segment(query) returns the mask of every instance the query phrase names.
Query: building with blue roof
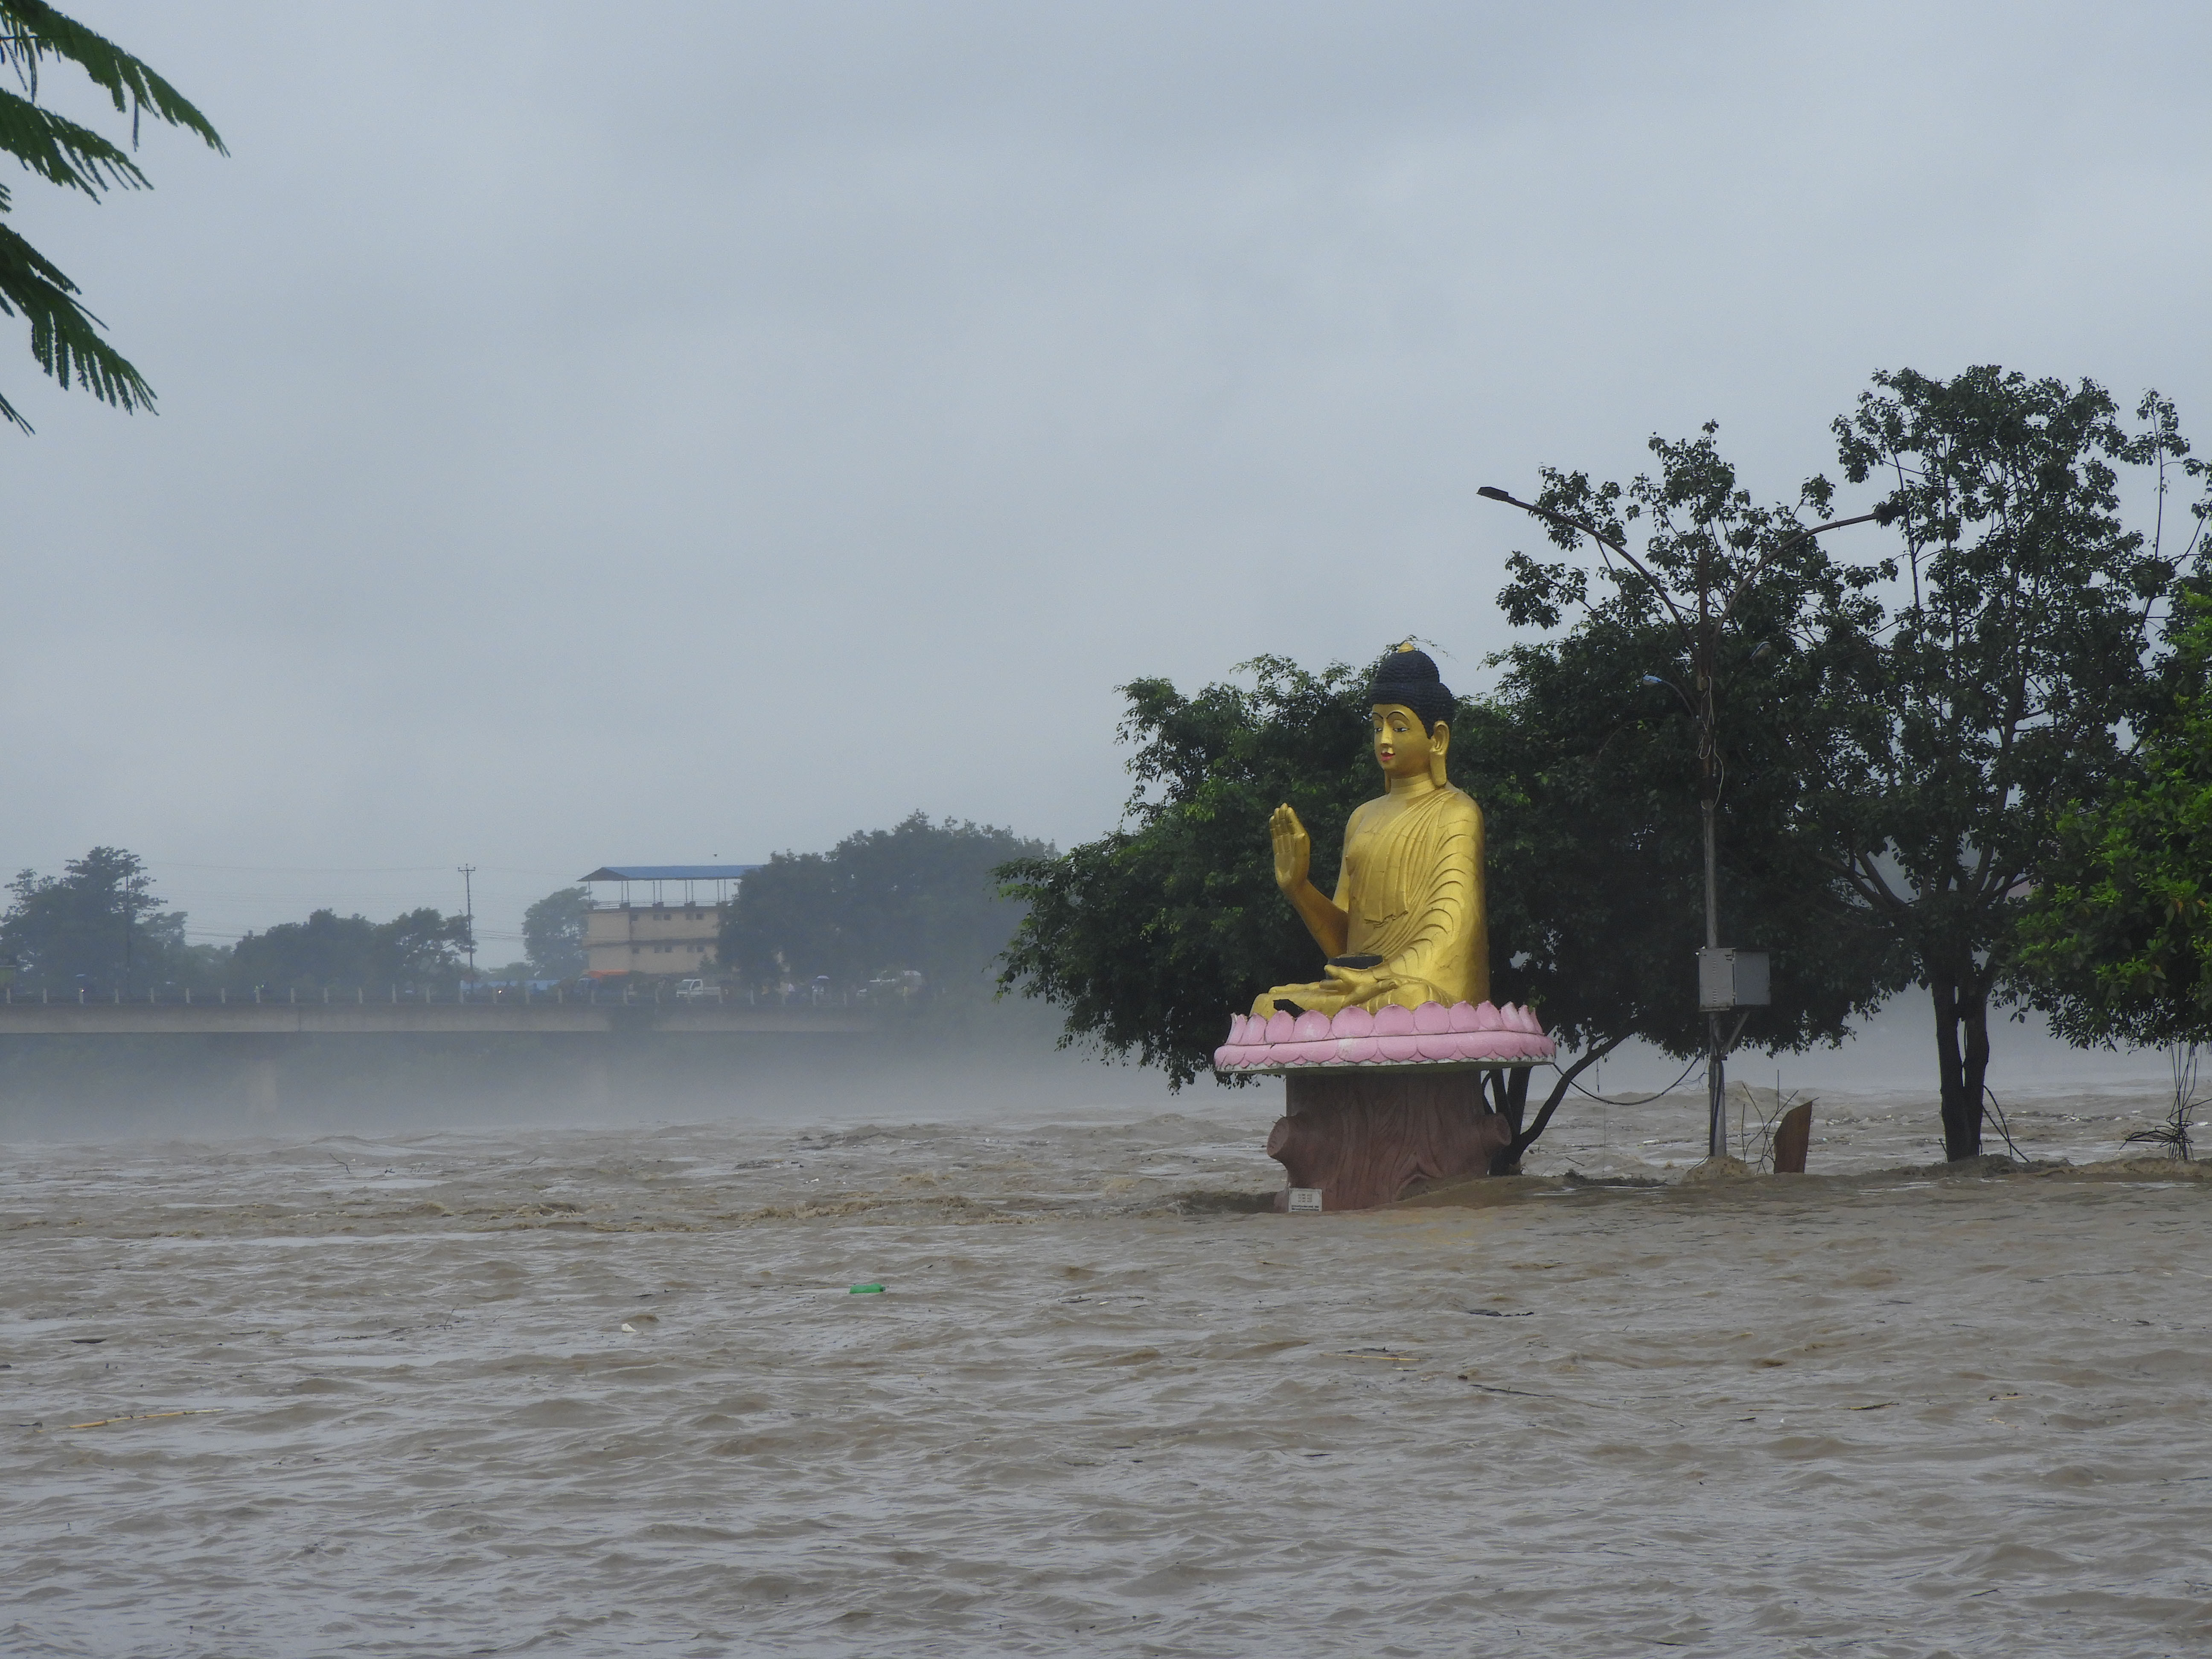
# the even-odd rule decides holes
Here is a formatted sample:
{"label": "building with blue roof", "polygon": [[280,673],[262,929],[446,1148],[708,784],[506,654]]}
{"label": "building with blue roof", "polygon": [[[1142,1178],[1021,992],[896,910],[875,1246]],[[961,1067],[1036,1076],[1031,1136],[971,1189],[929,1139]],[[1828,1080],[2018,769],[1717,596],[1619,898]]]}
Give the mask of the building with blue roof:
{"label": "building with blue roof", "polygon": [[744,877],[759,865],[605,866],[579,878],[592,893],[583,939],[588,971],[599,975],[629,972],[686,976],[698,976],[714,964],[722,918]]}

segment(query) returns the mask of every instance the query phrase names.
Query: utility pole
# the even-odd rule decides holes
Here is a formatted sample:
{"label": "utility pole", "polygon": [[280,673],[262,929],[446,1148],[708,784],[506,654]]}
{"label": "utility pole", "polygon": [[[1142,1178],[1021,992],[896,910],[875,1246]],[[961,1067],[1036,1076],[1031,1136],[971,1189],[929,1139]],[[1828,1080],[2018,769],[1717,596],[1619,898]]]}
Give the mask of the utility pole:
{"label": "utility pole", "polygon": [[1699,952],[1699,1007],[1707,1022],[1708,1158],[1728,1156],[1725,1106],[1725,1058],[1747,1016],[1740,1012],[1732,1030],[1723,1036],[1723,1010],[1768,1005],[1770,995],[1765,953],[1723,951],[1719,944],[1717,888],[1717,811],[1723,779],[1717,749],[1717,673],[1722,631],[1742,595],[1779,554],[1820,534],[1876,519],[1872,513],[1803,529],[1771,547],[1724,594],[1717,592],[1711,537],[1699,537],[1697,561],[1698,608],[1694,618],[1688,617],[1656,574],[1617,539],[1540,505],[1518,500],[1502,489],[1484,485],[1477,494],[1514,507],[1592,540],[1617,556],[1647,583],[1673,619],[1689,655],[1695,700],[1674,684],[1656,675],[1644,675],[1644,684],[1668,686],[1681,701],[1696,727],[1703,854],[1705,948]]}
{"label": "utility pole", "polygon": [[456,868],[465,878],[465,912],[468,923],[469,938],[468,951],[468,974],[471,983],[476,977],[472,896],[472,876],[477,866],[465,864]]}

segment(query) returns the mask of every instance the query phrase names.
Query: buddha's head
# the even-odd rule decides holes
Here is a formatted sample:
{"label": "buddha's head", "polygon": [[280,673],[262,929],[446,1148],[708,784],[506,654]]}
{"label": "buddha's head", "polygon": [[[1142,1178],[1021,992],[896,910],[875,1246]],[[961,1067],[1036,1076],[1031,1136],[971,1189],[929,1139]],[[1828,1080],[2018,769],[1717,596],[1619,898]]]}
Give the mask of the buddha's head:
{"label": "buddha's head", "polygon": [[1444,782],[1450,720],[1457,703],[1431,658],[1407,641],[1386,656],[1377,668],[1370,691],[1376,757],[1385,775],[1394,781],[1429,775],[1440,787]]}

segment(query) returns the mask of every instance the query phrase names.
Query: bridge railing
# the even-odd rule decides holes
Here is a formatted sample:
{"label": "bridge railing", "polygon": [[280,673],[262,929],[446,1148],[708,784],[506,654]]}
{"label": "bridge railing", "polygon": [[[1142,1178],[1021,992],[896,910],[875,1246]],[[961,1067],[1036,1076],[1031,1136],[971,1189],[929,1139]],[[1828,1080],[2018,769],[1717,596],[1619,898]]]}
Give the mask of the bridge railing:
{"label": "bridge railing", "polygon": [[[784,1000],[775,996],[759,997],[752,991],[713,985],[689,994],[664,986],[611,989],[561,985],[543,988],[527,986],[441,988],[392,984],[372,988],[160,988],[127,992],[118,988],[0,986],[0,1006],[328,1006],[381,1004],[395,1006],[781,1006]],[[789,1006],[819,1006],[801,996]]]}

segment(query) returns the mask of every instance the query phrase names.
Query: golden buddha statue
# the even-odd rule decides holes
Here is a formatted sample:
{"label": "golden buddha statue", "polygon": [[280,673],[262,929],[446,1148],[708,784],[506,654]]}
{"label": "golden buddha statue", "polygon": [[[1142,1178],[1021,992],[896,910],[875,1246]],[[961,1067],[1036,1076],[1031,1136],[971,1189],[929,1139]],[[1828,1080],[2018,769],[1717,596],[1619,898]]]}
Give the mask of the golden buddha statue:
{"label": "golden buddha statue", "polygon": [[1333,1015],[1343,1008],[1485,1002],[1489,990],[1488,944],[1483,877],[1483,819],[1475,800],[1445,781],[1450,718],[1457,705],[1431,658],[1407,642],[1383,659],[1370,689],[1375,754],[1386,780],[1386,793],[1356,808],[1346,828],[1342,863],[1333,899],[1310,880],[1311,839],[1290,805],[1279,805],[1270,819],[1277,883],[1330,960],[1320,981],[1274,987],[1254,1000],[1253,1013],[1267,1017],[1281,1007]]}

